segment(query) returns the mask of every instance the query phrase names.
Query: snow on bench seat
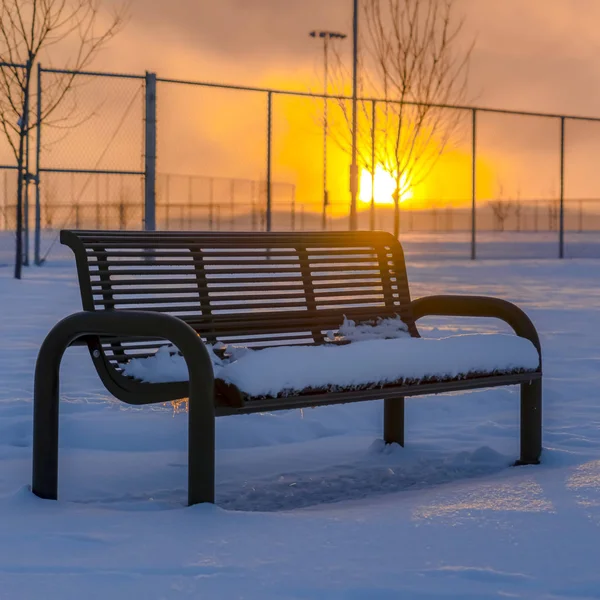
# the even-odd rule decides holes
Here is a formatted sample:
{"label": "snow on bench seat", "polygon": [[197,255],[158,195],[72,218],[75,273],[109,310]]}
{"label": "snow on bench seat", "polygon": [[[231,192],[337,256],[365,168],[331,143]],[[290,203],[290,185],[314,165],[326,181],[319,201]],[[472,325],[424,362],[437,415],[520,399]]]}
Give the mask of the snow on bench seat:
{"label": "snow on bench seat", "polygon": [[[296,395],[306,391],[319,391],[365,389],[397,383],[416,384],[423,381],[460,379],[473,376],[535,371],[539,366],[539,353],[530,341],[514,335],[494,334],[452,336],[440,339],[407,338],[367,340],[343,345],[328,344],[320,346],[278,346],[255,351],[249,349],[237,350],[229,363],[222,360],[208,347],[213,360],[215,378],[235,387],[244,395],[251,398],[270,398]],[[153,358],[134,359],[124,366],[125,374],[147,382],[185,381],[188,377],[186,364],[181,356],[163,347]]]}

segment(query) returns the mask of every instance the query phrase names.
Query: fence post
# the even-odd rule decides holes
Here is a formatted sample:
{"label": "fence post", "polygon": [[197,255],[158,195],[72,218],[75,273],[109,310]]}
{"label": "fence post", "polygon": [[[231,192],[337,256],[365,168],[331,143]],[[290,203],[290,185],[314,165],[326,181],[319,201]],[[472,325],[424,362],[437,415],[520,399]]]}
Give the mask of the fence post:
{"label": "fence post", "polygon": [[[296,230],[296,203],[295,188],[295,184],[292,188],[291,209],[291,230],[294,231]],[[325,230],[326,228],[326,221],[325,223],[325,227],[322,229]],[[325,212],[325,216],[326,218],[326,214]]]}
{"label": "fence post", "polygon": [[95,202],[96,224],[96,229],[100,229],[100,181],[98,173],[95,178]]}
{"label": "fence post", "polygon": [[371,136],[371,195],[370,218],[370,230],[375,231],[375,169],[376,167],[375,162],[376,126],[376,101],[372,100],[372,113]]}
{"label": "fence post", "polygon": [[167,174],[165,178],[165,199],[166,221],[166,229],[169,230],[170,228],[170,175]]}
{"label": "fence post", "polygon": [[209,230],[212,231],[214,226],[214,217],[213,213],[214,207],[214,180],[212,177],[210,180],[210,185],[209,214]]}
{"label": "fence post", "polygon": [[471,185],[472,199],[471,222],[471,260],[476,260],[476,109],[472,109],[472,178]]}
{"label": "fence post", "polygon": [[327,161],[328,137],[328,100],[327,96],[328,92],[328,38],[327,34],[323,37],[324,45],[323,47],[324,51],[324,94],[323,101],[324,105],[323,116],[323,197],[321,229],[325,232],[327,224],[327,208],[329,203]]}
{"label": "fence post", "polygon": [[105,228],[113,228],[112,219],[112,212],[110,209],[112,205],[111,203],[110,188],[110,176],[106,176],[106,199],[104,207],[104,217],[105,215],[104,224]]}
{"label": "fence post", "polygon": [[157,82],[155,73],[146,72],[145,79],[145,160],[144,179],[145,183],[144,194],[144,215],[143,224],[144,230],[153,231],[156,229],[156,145],[157,138],[156,129],[156,94]]}
{"label": "fence post", "polygon": [[40,165],[41,143],[41,129],[42,107],[42,71],[39,62],[37,65],[37,99],[36,140],[35,195],[35,216],[34,249],[34,263],[38,266],[42,264],[40,251],[41,239],[41,210],[40,187]]}
{"label": "fence post", "polygon": [[235,179],[231,179],[230,184],[230,230],[234,230],[235,226]]}
{"label": "fence post", "polygon": [[565,134],[565,118],[563,115],[560,119],[560,202],[559,225],[559,258],[564,259],[564,168]]}
{"label": "fence post", "polygon": [[193,181],[192,176],[188,176],[188,220],[187,224],[188,230],[193,229]]}
{"label": "fence post", "polygon": [[[125,207],[123,198],[120,199],[119,208],[119,228],[120,230],[124,230],[126,229],[125,218]],[[77,207],[79,210],[79,205]],[[79,220],[79,215],[78,217],[78,222]]]}
{"label": "fence post", "polygon": [[267,94],[267,170],[266,209],[266,230],[267,232],[271,231],[272,223],[272,193],[271,189],[272,185],[272,107],[272,93],[270,90]]}

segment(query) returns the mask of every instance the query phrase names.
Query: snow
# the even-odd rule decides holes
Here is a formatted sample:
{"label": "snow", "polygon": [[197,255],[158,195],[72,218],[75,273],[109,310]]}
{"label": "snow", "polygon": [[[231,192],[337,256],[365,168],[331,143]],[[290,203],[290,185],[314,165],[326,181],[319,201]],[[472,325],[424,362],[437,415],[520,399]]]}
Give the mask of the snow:
{"label": "snow", "polygon": [[378,318],[375,323],[358,323],[345,317],[337,333],[333,332],[328,332],[328,339],[333,340],[362,341],[376,339],[388,339],[401,338],[409,336],[408,328],[398,315],[394,318]]}
{"label": "snow", "polygon": [[[234,386],[251,397],[274,397],[291,395],[306,389],[328,391],[377,387],[400,381],[419,382],[430,378],[449,379],[484,373],[508,373],[521,370],[534,371],[539,365],[538,352],[530,341],[513,335],[497,334],[470,334],[437,339],[373,339],[345,345],[307,346],[286,346],[246,352],[236,360],[226,363],[214,357],[214,376]],[[155,357],[132,360],[125,368],[125,373],[150,382],[177,381],[188,380],[184,358],[162,347]]]}
{"label": "snow", "polygon": [[[518,455],[518,386],[410,399],[406,402],[406,448],[381,443],[382,404],[374,402],[217,419],[217,506],[185,507],[187,417],[170,406],[128,407],[111,398],[100,384],[84,347],[67,351],[62,367],[59,502],[43,501],[30,494],[33,368],[40,342],[57,320],[81,307],[73,264],[26,270],[23,282],[11,281],[9,268],[0,271],[0,597],[15,600],[37,597],[69,599],[173,598],[322,599],[345,600],[519,598],[536,599],[599,598],[598,539],[600,532],[600,310],[600,261],[437,262],[429,261],[408,265],[413,297],[438,293],[487,294],[507,298],[525,309],[539,329],[544,355],[544,452],[540,466],[512,468],[508,466]],[[509,333],[507,327],[492,320],[431,318],[418,325],[427,339],[478,333]]]}
{"label": "snow", "polygon": [[[155,355],[145,359],[133,359],[123,366],[123,371],[125,375],[129,376],[141,381],[156,383],[161,382],[188,381],[188,370],[185,361],[181,355],[177,354],[177,349],[172,346],[164,346],[159,348]],[[218,357],[214,353],[208,344],[208,353],[213,363],[213,370],[218,372],[221,362]]]}
{"label": "snow", "polygon": [[241,358],[221,368],[217,376],[252,397],[273,397],[290,395],[305,389],[330,391],[378,386],[403,380],[418,382],[428,378],[450,379],[471,374],[498,372],[503,373],[519,370],[535,370],[539,365],[539,355],[532,343],[516,336],[492,334],[456,336],[439,339],[401,339],[371,340],[341,346],[287,347],[272,348],[248,353]]}
{"label": "snow", "polygon": [[[177,348],[171,345],[160,347],[154,356],[144,359],[134,359],[123,365],[123,370],[126,375],[145,382],[162,382],[185,381],[189,378],[187,367]],[[327,332],[326,340],[330,342],[338,342],[345,341],[349,342],[379,339],[392,339],[409,337],[408,329],[400,317],[396,316],[392,318],[379,318],[372,322],[357,323],[345,317],[338,331]],[[227,345],[218,341],[215,345],[206,344],[216,377],[220,377],[224,367],[231,362],[241,360],[245,354],[252,352],[251,348],[235,345]],[[226,352],[226,358],[220,358],[222,352]]]}

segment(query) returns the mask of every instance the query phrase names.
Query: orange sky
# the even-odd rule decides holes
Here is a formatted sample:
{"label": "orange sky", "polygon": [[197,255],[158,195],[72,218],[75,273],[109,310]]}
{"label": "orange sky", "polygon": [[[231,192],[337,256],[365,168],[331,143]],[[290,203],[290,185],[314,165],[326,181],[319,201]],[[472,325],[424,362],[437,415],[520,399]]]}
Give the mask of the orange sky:
{"label": "orange sky", "polygon": [[[351,23],[351,0],[177,0],[168,4],[161,0],[131,0],[131,19],[126,29],[98,59],[94,68],[139,73],[152,69],[161,76],[302,90],[321,90],[321,57],[319,44],[307,35],[312,28],[326,28],[349,32]],[[600,114],[599,39],[596,26],[600,19],[600,2],[590,0],[457,0],[457,8],[465,15],[464,41],[477,37],[471,68],[469,96],[479,105],[539,111]],[[164,172],[257,179],[265,177],[265,97],[260,95],[171,86],[159,86],[159,170]],[[478,165],[479,195],[492,196],[501,188],[505,194],[538,197],[555,194],[558,188],[558,130],[555,122],[484,115],[480,120]],[[274,179],[295,184],[301,202],[320,201],[322,170],[322,139],[318,122],[320,106],[312,101],[276,97],[274,104]],[[592,158],[600,148],[600,126],[568,125],[567,194],[585,196],[600,194],[600,178]],[[467,200],[470,193],[469,137],[465,134],[415,196]],[[106,137],[136,89],[125,82],[110,82],[94,91],[82,92],[83,102],[106,95],[102,132]],[[141,106],[138,102],[116,144],[112,162],[140,167]],[[347,194],[347,157],[331,142],[329,178],[333,202],[345,203]],[[64,162],[82,139],[99,138],[93,121],[73,137],[68,149],[55,149],[51,159]],[[84,157],[77,152],[77,165],[95,161],[94,148]]]}

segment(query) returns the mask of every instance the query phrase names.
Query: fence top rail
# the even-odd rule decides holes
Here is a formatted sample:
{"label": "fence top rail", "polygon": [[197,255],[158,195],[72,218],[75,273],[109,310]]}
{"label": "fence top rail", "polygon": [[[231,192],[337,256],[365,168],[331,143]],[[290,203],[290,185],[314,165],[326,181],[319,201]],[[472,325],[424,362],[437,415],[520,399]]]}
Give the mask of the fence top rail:
{"label": "fence top rail", "polygon": [[[429,106],[433,108],[449,109],[465,111],[512,115],[595,122],[600,122],[600,117],[528,111],[523,111],[471,105],[456,105],[393,100],[374,97],[361,97],[357,99],[362,102],[385,103],[399,104],[403,103],[410,106]],[[332,95],[320,93],[257,87],[202,81],[157,77],[156,82],[189,85],[203,87],[233,90],[300,97],[341,100],[352,100],[352,96],[340,95]],[[78,76],[108,77],[128,79],[145,80],[147,75],[143,75],[127,73],[102,72],[92,71],[79,71],[64,69],[46,68],[40,67],[41,72]],[[25,65],[11,65],[7,63],[5,66],[20,66],[24,69]]]}
{"label": "fence top rail", "polygon": [[94,169],[92,168],[88,169],[72,168],[44,168],[40,167],[37,171],[48,173],[63,173],[86,174],[122,175],[135,176],[141,176],[145,175],[145,171],[131,170]]}
{"label": "fence top rail", "polygon": [[[456,105],[395,100],[373,97],[358,97],[358,101],[365,102],[399,104],[403,103],[410,106],[427,106],[435,108],[482,112],[558,119],[579,120],[583,121],[600,122],[600,117],[527,111],[522,111],[470,105]],[[157,77],[157,82],[179,84],[196,86],[271,94],[322,99],[346,100],[351,101],[353,96],[325,94],[314,92],[306,92],[295,90],[283,90],[228,84]]]}
{"label": "fence top rail", "polygon": [[146,76],[144,75],[125,73],[103,72],[62,69],[46,68],[40,66],[40,72],[45,73],[63,74],[67,75],[80,76],[103,77],[128,79],[145,80]]}

